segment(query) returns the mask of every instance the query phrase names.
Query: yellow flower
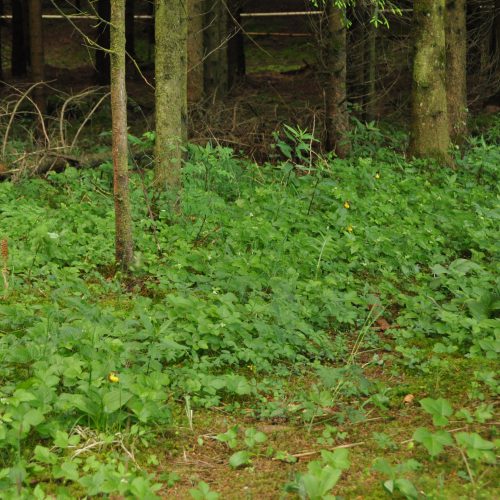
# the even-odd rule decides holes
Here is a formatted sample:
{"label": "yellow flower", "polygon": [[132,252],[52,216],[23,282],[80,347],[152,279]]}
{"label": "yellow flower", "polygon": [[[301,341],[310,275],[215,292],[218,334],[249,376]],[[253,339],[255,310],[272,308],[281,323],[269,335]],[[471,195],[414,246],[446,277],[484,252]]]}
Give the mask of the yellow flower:
{"label": "yellow flower", "polygon": [[376,178],[374,179],[380,179],[380,174],[381,173],[377,172],[374,177]]}
{"label": "yellow flower", "polygon": [[344,206],[345,209],[349,209],[350,208],[350,204],[349,201],[345,201],[343,206]]}
{"label": "yellow flower", "polygon": [[348,227],[346,228],[349,233],[352,233],[353,232],[353,228],[352,225],[348,225],[350,226],[346,226]]}
{"label": "yellow flower", "polygon": [[120,379],[119,378],[116,372],[112,371],[113,372],[110,372],[108,376],[108,380],[113,383],[118,383]]}

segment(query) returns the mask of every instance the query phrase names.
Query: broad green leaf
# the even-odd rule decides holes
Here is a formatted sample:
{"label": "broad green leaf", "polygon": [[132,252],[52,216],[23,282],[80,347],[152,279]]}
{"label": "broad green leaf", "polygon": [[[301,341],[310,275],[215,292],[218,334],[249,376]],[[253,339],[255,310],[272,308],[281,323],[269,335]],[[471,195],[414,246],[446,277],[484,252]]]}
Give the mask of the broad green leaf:
{"label": "broad green leaf", "polygon": [[425,411],[432,415],[434,425],[439,426],[444,426],[448,424],[448,417],[453,414],[453,409],[449,402],[443,398],[435,399],[430,398],[426,398],[419,401],[421,405]]}
{"label": "broad green leaf", "polygon": [[232,468],[236,469],[247,465],[250,463],[250,459],[251,457],[250,452],[246,451],[247,450],[243,450],[235,453],[231,456],[229,460],[229,464]]}
{"label": "broad green leaf", "polygon": [[419,428],[414,432],[413,437],[414,440],[420,443],[428,450],[429,454],[433,457],[439,455],[443,450],[445,446],[449,446],[453,445],[453,441],[450,434],[446,431],[440,430],[434,433],[429,432],[426,428]]}
{"label": "broad green leaf", "polygon": [[114,389],[104,394],[103,398],[104,410],[107,413],[111,413],[117,410],[127,403],[132,396],[133,395],[129,393],[120,389]]}
{"label": "broad green leaf", "polygon": [[39,445],[37,445],[34,450],[34,458],[38,461],[47,464],[53,464],[57,462],[57,456],[53,453],[47,448],[43,446]]}

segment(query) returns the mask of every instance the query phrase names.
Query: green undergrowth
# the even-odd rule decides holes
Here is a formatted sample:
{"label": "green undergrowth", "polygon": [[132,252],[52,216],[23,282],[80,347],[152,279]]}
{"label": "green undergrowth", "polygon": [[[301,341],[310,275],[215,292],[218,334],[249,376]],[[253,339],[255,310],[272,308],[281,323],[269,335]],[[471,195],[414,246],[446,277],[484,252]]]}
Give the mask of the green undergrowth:
{"label": "green undergrowth", "polygon": [[[500,153],[491,134],[473,140],[452,171],[420,160],[408,161],[399,152],[406,138],[401,133],[358,124],[354,133],[355,155],[346,160],[315,156],[309,146],[314,140],[302,131],[289,128],[276,140],[277,162],[256,166],[225,148],[190,146],[184,171],[184,190],[171,197],[150,191],[151,175],[135,166],[131,178],[136,260],[130,276],[115,273],[113,262],[113,230],[112,165],[83,171],[72,169],[40,179],[0,184],[1,228],[10,250],[3,272],[8,286],[0,306],[0,481],[5,498],[44,498],[47,493],[62,498],[117,494],[127,498],[149,498],[168,494],[168,477],[155,473],[155,463],[138,463],[134,457],[200,408],[222,407],[231,414],[298,422],[307,430],[333,413],[345,421],[361,421],[373,412],[388,411],[404,394],[388,379],[401,371],[433,388],[424,394],[438,404],[421,403],[424,412],[444,417],[409,439],[419,450],[430,449],[429,464],[442,448],[454,448],[466,472],[460,480],[479,488],[476,472],[492,466],[493,427],[471,428],[457,441],[446,426],[452,413],[474,426],[491,420],[490,400],[498,389],[494,366],[498,352],[500,296],[498,273],[499,234],[498,173]],[[325,454],[286,487],[289,495],[324,499],[350,464],[343,453]],[[384,462],[382,450],[377,466],[388,491],[416,499],[414,487],[404,474],[418,476],[416,463],[398,467]],[[467,390],[453,395],[441,381],[463,364],[470,376]],[[254,444],[244,447],[228,466],[245,467],[255,458]],[[202,483],[193,498],[214,498]],[[130,138],[134,146],[150,140]]]}

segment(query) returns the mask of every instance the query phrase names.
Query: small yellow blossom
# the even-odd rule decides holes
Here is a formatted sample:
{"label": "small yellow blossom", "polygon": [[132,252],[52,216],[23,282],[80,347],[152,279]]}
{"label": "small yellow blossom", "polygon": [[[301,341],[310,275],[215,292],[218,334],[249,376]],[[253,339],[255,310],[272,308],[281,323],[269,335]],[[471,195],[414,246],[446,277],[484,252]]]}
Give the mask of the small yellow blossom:
{"label": "small yellow blossom", "polygon": [[352,225],[348,225],[350,226],[347,226],[347,230],[350,234],[351,233],[353,232],[353,228]]}
{"label": "small yellow blossom", "polygon": [[344,206],[345,209],[349,209],[350,208],[350,204],[349,201],[345,201],[343,206]]}
{"label": "small yellow blossom", "polygon": [[116,372],[112,371],[113,372],[110,372],[108,376],[108,380],[113,383],[118,383],[120,379],[119,378]]}
{"label": "small yellow blossom", "polygon": [[374,177],[376,178],[374,179],[380,179],[380,174],[381,173],[377,172]]}

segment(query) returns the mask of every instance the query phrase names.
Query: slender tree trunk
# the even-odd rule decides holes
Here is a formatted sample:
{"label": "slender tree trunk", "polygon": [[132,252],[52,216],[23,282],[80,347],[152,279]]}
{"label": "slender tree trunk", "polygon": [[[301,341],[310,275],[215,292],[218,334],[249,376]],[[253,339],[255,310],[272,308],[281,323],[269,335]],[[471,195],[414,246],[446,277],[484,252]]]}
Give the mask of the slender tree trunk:
{"label": "slender tree trunk", "polygon": [[445,164],[450,165],[451,161],[448,150],[450,145],[445,78],[446,70],[446,55],[444,19],[445,15],[445,0],[414,0],[414,30],[415,50],[413,66],[412,108],[411,132],[409,154],[418,157],[433,158]]}
{"label": "slender tree trunk", "polygon": [[365,112],[365,117],[368,122],[372,121],[376,119],[376,104],[377,100],[376,89],[376,83],[377,77],[376,73],[377,63],[377,29],[373,24],[369,22],[367,27],[366,54],[365,58],[366,62]]}
{"label": "slender tree trunk", "polygon": [[125,47],[125,0],[112,0],[111,6],[110,53],[111,87],[112,139],[114,178],[115,228],[115,242],[116,260],[121,269],[125,271],[129,268],[133,260],[132,220],[129,196],[129,186],[127,136],[127,102],[125,70],[126,66]]}
{"label": "slender tree trunk", "polygon": [[[43,32],[42,9],[42,0],[29,0],[29,15],[30,35],[31,67],[30,76],[33,82],[44,82],[44,49]],[[33,89],[33,99],[39,110],[44,115],[46,111],[46,106],[45,89],[41,84]]]}
{"label": "slender tree trunk", "polygon": [[227,50],[228,68],[228,85],[230,89],[239,79],[245,75],[246,71],[246,65],[244,47],[244,36],[241,27],[241,8],[239,0],[232,0],[226,4],[229,8],[232,16],[228,16],[228,34],[229,38]]}
{"label": "slender tree trunk", "polygon": [[183,153],[182,148],[187,139],[187,13],[185,0],[156,0],[155,29],[155,66],[156,88],[155,92],[156,126],[155,158],[156,162],[155,179],[157,186],[161,188],[178,187],[181,182],[181,162]]}
{"label": "slender tree trunk", "polygon": [[329,150],[333,150],[341,158],[347,156],[351,147],[348,135],[349,129],[349,119],[347,107],[346,80],[346,29],[341,8],[335,7],[330,0],[326,8],[328,23],[327,72],[328,81],[326,89],[326,126],[327,138],[326,145]]}
{"label": "slender tree trunk", "polygon": [[110,28],[111,4],[111,0],[98,0],[97,7],[97,14],[99,18],[99,21],[97,25],[97,37],[96,42],[103,50],[97,49],[95,55],[96,59],[95,62],[98,85],[110,85],[110,56],[109,52],[110,44]]}
{"label": "slender tree trunk", "polygon": [[135,0],[126,0],[126,50],[128,55],[133,58],[136,56],[135,51]]}
{"label": "slender tree trunk", "polygon": [[449,127],[451,139],[456,143],[461,143],[467,134],[467,71],[466,67],[467,51],[466,26],[466,0],[447,0],[446,21],[446,81],[447,107]]}
{"label": "slender tree trunk", "polygon": [[27,73],[27,48],[25,42],[25,12],[23,0],[12,0],[11,9],[12,7],[12,41],[11,64],[11,68],[12,76],[17,77],[25,76]]}
{"label": "slender tree trunk", "polygon": [[203,52],[204,48],[203,41],[203,19],[204,9],[203,0],[188,0],[188,39],[187,43],[188,59],[188,93],[189,99],[193,102],[197,102],[201,100],[203,96],[203,83],[204,73]]}
{"label": "slender tree trunk", "polygon": [[227,93],[228,87],[227,21],[226,3],[222,0],[205,1],[206,20],[205,18],[205,37],[204,42],[205,48],[204,86],[205,94],[215,99],[223,96]]}

